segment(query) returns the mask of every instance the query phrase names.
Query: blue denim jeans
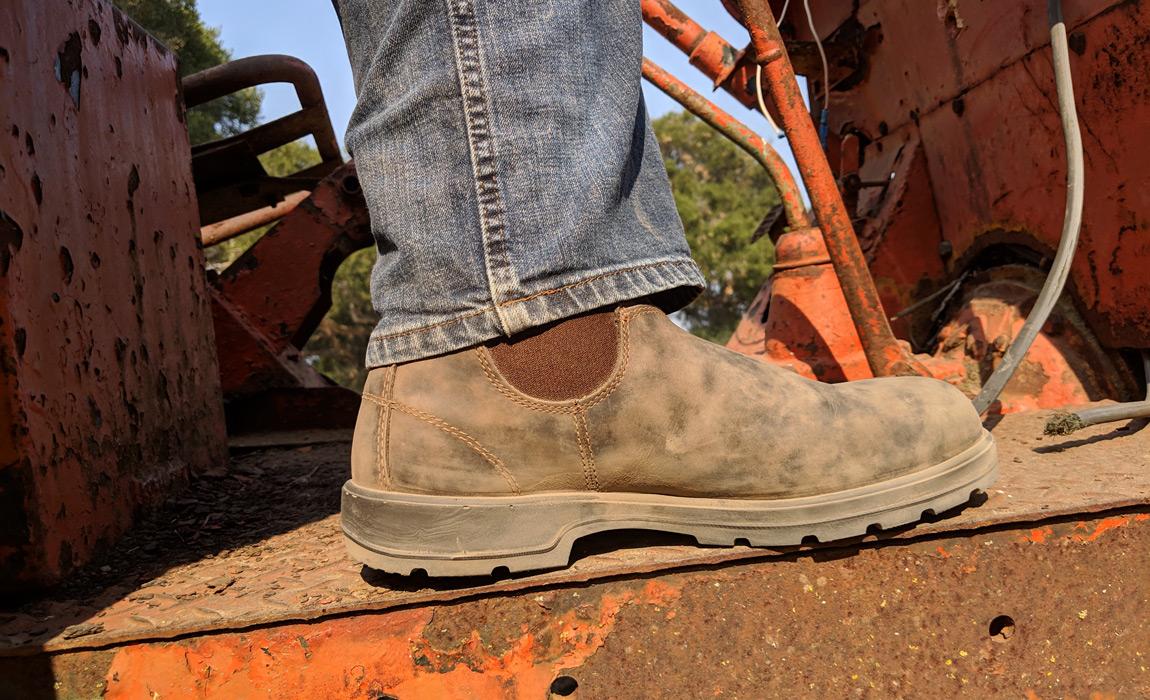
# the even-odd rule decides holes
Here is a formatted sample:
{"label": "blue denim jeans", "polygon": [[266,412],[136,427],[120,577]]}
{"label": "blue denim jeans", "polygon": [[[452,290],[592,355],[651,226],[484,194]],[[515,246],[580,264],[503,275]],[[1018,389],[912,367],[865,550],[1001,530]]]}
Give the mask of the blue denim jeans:
{"label": "blue denim jeans", "polygon": [[336,0],[355,77],[358,102],[345,137],[367,199],[379,255],[371,279],[373,304],[381,317],[368,346],[367,365],[376,367],[450,352],[614,303],[658,294],[671,307],[689,300],[704,283],[684,237],[656,140],[651,130],[640,85],[642,42],[639,0]]}

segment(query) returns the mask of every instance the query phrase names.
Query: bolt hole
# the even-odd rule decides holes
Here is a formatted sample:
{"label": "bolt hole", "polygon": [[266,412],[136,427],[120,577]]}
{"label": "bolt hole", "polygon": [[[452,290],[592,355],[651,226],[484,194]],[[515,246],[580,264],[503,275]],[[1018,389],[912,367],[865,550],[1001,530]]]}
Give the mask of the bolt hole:
{"label": "bolt hole", "polygon": [[566,697],[570,695],[579,687],[577,681],[571,677],[566,675],[562,675],[555,678],[550,685],[550,694]]}
{"label": "bolt hole", "polygon": [[491,573],[492,577],[498,580],[508,579],[511,575],[508,566],[498,566],[493,568]]}
{"label": "bolt hole", "polygon": [[749,547],[751,546],[750,542],[748,538],[736,538],[734,541],[734,546],[738,546]]}
{"label": "bolt hole", "polygon": [[347,176],[342,181],[341,186],[345,193],[350,194],[358,194],[361,190],[360,182],[356,176]]}
{"label": "bolt hole", "polygon": [[990,636],[993,641],[1003,642],[1009,639],[1015,634],[1016,628],[1015,622],[1013,618],[1007,615],[999,615],[992,619],[989,625],[989,632]]}

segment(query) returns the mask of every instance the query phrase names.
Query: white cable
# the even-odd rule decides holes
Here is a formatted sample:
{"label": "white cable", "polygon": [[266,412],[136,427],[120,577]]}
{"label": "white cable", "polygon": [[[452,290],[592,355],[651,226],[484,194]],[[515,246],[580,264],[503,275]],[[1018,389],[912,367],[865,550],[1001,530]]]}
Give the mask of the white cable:
{"label": "white cable", "polygon": [[803,0],[809,27],[817,47],[821,59],[823,71],[823,110],[826,111],[829,107],[829,67],[825,51],[821,40],[815,27],[810,7],[810,0]]}
{"label": "white cable", "polygon": [[782,138],[784,134],[783,130],[779,127],[766,107],[762,87],[762,64],[756,65],[756,91],[759,109],[768,122],[775,134],[776,138]]}
{"label": "white cable", "polygon": [[973,404],[980,414],[986,411],[998,397],[1022,361],[1056,305],[1069,275],[1080,233],[1084,196],[1084,155],[1072,81],[1067,32],[1062,16],[1060,0],[1048,0],[1051,46],[1058,109],[1064,134],[1067,166],[1067,191],[1064,218],[1060,241],[1047,278],[1018,334],[1003,356],[1000,363],[984,384]]}
{"label": "white cable", "polygon": [[[756,92],[759,108],[761,112],[774,132],[777,138],[783,138],[784,132],[778,125],[766,107],[762,87],[762,65],[757,63],[756,70]],[[786,0],[779,16],[776,21],[776,25],[779,26],[785,17],[791,0]]]}
{"label": "white cable", "polygon": [[790,4],[790,0],[786,0],[782,10],[776,21],[776,26],[781,26],[782,22],[783,22]]}

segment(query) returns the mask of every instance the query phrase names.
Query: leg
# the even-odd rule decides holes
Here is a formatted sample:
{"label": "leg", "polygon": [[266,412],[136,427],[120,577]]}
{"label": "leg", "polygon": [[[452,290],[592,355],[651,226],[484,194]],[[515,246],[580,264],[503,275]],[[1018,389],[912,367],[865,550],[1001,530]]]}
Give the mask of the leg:
{"label": "leg", "polygon": [[658,294],[669,307],[688,301],[703,282],[688,249],[640,90],[641,20],[639,4],[633,0],[592,2],[473,0],[338,0],[360,100],[346,135],[366,193],[380,254],[372,279],[373,299],[381,320],[368,347],[368,366],[381,366],[453,351],[620,301]]}
{"label": "leg", "polygon": [[381,254],[373,278],[373,294],[382,318],[369,350],[370,373],[352,447],[352,479],[343,490],[343,525],[352,555],[370,566],[404,574],[420,568],[434,575],[468,575],[563,566],[579,536],[610,529],[647,528],[687,534],[709,544],[791,545],[813,536],[825,541],[904,524],[961,504],[996,478],[994,443],[965,396],[944,383],[918,377],[824,385],[722,349],[678,329],[655,305],[626,303],[641,297],[676,295],[703,283],[688,254],[639,90],[640,16],[635,1],[445,0],[430,2],[339,0],[361,99],[348,136],[365,186]]}

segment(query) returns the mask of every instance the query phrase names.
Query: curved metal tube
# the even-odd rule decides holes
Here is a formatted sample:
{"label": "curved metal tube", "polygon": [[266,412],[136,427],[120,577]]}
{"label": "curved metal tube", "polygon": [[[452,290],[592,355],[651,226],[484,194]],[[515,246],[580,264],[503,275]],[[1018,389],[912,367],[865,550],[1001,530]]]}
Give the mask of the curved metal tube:
{"label": "curved metal tube", "polygon": [[806,228],[811,224],[803,202],[801,193],[789,169],[777,152],[752,130],[649,59],[644,57],[642,67],[643,77],[726,137],[749,154],[762,165],[776,186],[790,228]]}
{"label": "curved metal tube", "polygon": [[1066,145],[1067,171],[1067,197],[1061,238],[1051,269],[1030,313],[1014,341],[1005,353],[1001,362],[983,386],[973,403],[980,414],[985,412],[997,398],[1015,372],[1051,313],[1066,283],[1078,241],[1082,215],[1084,192],[1084,159],[1080,129],[1075,105],[1066,28],[1062,17],[1060,0],[1049,0],[1048,5],[1053,62],[1059,111]]}
{"label": "curved metal tube", "polygon": [[1143,369],[1147,384],[1145,400],[1127,402],[1081,410],[1073,412],[1059,411],[1048,420],[1044,432],[1048,435],[1068,435],[1087,426],[1141,418],[1150,418],[1150,352],[1143,352]]}
{"label": "curved metal tube", "polygon": [[894,335],[834,176],[798,85],[795,73],[767,0],[739,0],[745,24],[751,36],[756,62],[762,65],[767,88],[777,109],[781,124],[790,144],[843,292],[844,299],[857,331],[870,368],[875,376],[910,375],[929,375],[928,371],[901,346]]}
{"label": "curved metal tube", "polygon": [[319,80],[312,68],[302,60],[286,55],[271,54],[241,58],[198,72],[183,79],[182,86],[185,104],[190,108],[262,84],[283,82],[292,84],[301,104],[302,120],[293,115],[279,119],[252,130],[267,130],[276,123],[289,124],[297,131],[303,130],[299,135],[292,135],[293,139],[308,133],[313,133],[322,161],[341,164],[342,158],[336,137],[331,125]]}

